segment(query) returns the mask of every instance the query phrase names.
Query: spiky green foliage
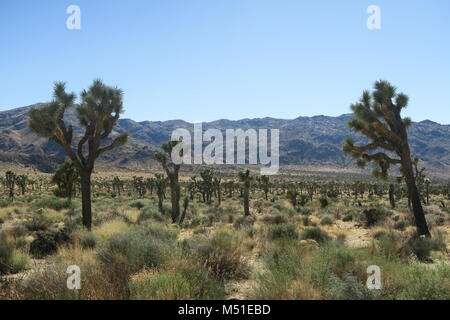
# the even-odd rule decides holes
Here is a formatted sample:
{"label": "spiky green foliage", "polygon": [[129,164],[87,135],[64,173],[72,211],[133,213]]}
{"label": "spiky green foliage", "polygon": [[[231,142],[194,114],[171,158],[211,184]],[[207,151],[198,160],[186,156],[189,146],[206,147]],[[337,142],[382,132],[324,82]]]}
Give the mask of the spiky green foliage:
{"label": "spiky green foliage", "polygon": [[[28,121],[30,129],[38,135],[55,142],[63,148],[80,174],[82,187],[83,219],[83,224],[90,230],[91,222],[90,180],[96,159],[104,153],[126,143],[129,136],[128,132],[123,133],[114,138],[111,142],[107,142],[108,138],[118,121],[123,108],[122,93],[120,89],[107,86],[100,80],[95,80],[88,90],[83,90],[81,94],[81,103],[75,107],[79,123],[85,130],[84,134],[77,144],[76,151],[73,147],[73,125],[67,126],[64,120],[65,111],[73,107],[75,102],[75,94],[66,92],[65,82],[56,82],[54,88],[54,100],[42,108],[34,108],[30,111]],[[87,143],[87,150],[83,149]]]}
{"label": "spiky green foliage", "polygon": [[5,174],[5,183],[8,190],[8,195],[12,202],[14,198],[14,192],[16,180],[16,176],[14,172],[10,171],[7,171]]}
{"label": "spiky green foliage", "polygon": [[167,185],[167,180],[164,176],[163,174],[155,174],[155,178],[152,179],[153,183],[156,188],[157,198],[158,196],[158,207],[161,212],[163,212],[163,201],[165,197],[165,193]]}
{"label": "spiky green foliage", "polygon": [[62,197],[66,197],[70,200],[73,194],[73,187],[75,183],[79,181],[79,174],[76,168],[71,160],[67,160],[57,168],[52,178],[52,182],[56,184],[57,188],[54,195]]}
{"label": "spiky green foliage", "polygon": [[412,121],[408,118],[402,119],[400,113],[408,105],[408,98],[405,94],[396,92],[396,88],[386,81],[380,80],[375,83],[373,92],[364,91],[359,103],[350,105],[355,117],[347,123],[355,133],[361,133],[371,141],[367,145],[357,146],[352,138],[346,137],[343,146],[343,151],[357,160],[357,165],[362,167],[371,162],[378,166],[373,171],[374,176],[387,180],[391,165],[400,165],[400,169],[408,187],[409,197],[413,203],[414,214],[419,233],[429,236],[430,234],[427,227],[415,182],[407,134],[407,129]]}

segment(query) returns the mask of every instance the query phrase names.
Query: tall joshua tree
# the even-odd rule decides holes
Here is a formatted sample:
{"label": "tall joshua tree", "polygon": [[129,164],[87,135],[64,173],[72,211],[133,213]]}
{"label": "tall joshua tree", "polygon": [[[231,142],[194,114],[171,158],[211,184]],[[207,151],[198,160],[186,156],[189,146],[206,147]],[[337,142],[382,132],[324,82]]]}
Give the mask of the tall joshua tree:
{"label": "tall joshua tree", "polygon": [[[365,136],[371,140],[367,145],[356,146],[352,138],[346,137],[343,146],[343,151],[356,159],[358,166],[363,167],[370,162],[376,164],[377,168],[373,170],[374,176],[386,179],[388,178],[388,171],[391,165],[400,165],[400,169],[407,186],[409,198],[412,203],[417,230],[419,235],[430,236],[415,180],[407,134],[407,129],[411,123],[411,119],[407,118],[402,119],[400,113],[408,105],[408,96],[402,93],[397,93],[396,88],[386,81],[380,80],[375,83],[373,92],[364,91],[362,97],[359,102],[350,106],[356,116],[347,123],[352,130]],[[380,149],[387,151],[387,153],[378,151]]]}
{"label": "tall joshua tree", "polygon": [[243,188],[244,208],[244,212],[245,216],[249,216],[250,215],[249,210],[249,194],[250,186],[251,182],[254,178],[251,173],[248,169],[244,171],[239,171],[238,174],[239,179],[243,184]]}
{"label": "tall joshua tree", "polygon": [[180,215],[180,207],[179,203],[180,199],[180,194],[179,175],[180,165],[176,164],[171,161],[171,155],[173,148],[182,141],[170,141],[163,144],[162,147],[162,151],[156,153],[155,156],[156,159],[162,166],[167,175],[169,181],[169,185],[171,192],[172,218],[173,223],[177,222]]}
{"label": "tall joshua tree", "polygon": [[158,199],[158,207],[161,213],[163,213],[163,203],[165,195],[167,182],[166,179],[163,174],[159,174],[157,173],[153,179],[153,183],[155,186]]}
{"label": "tall joshua tree", "polygon": [[260,179],[261,186],[263,190],[265,195],[265,199],[268,200],[268,191],[269,193],[270,183],[269,176],[263,175],[262,175]]}
{"label": "tall joshua tree", "polygon": [[[65,83],[59,82],[55,83],[54,92],[54,100],[42,108],[33,108],[29,115],[29,126],[31,130],[40,136],[55,142],[63,148],[78,171],[81,182],[83,225],[90,231],[92,218],[91,207],[91,177],[96,159],[104,153],[126,143],[128,139],[129,133],[123,133],[112,140],[108,138],[119,119],[120,114],[123,110],[122,93],[120,89],[104,85],[101,80],[95,80],[88,90],[81,93],[81,103],[75,107],[76,112],[79,123],[84,129],[84,133],[76,145],[76,150],[73,146],[73,125],[66,126],[64,119],[65,111],[74,106],[75,94],[66,92]],[[87,151],[83,148],[87,143]]]}
{"label": "tall joshua tree", "polygon": [[8,190],[8,194],[11,201],[15,200],[14,199],[14,192],[16,181],[16,177],[15,173],[11,171],[7,171],[5,174],[5,180],[6,186]]}

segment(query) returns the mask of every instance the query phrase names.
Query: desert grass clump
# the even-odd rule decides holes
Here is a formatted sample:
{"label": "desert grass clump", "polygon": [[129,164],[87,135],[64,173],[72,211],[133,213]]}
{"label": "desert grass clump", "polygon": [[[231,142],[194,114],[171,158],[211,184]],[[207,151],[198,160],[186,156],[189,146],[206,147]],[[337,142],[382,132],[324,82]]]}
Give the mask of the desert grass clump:
{"label": "desert grass clump", "polygon": [[135,227],[123,232],[112,235],[98,250],[98,258],[103,265],[113,273],[118,272],[124,272],[129,275],[138,271],[145,267],[157,267],[163,264],[170,252],[170,248],[174,244],[166,238],[158,238],[152,231],[142,227]]}
{"label": "desert grass clump", "polygon": [[408,238],[405,243],[403,248],[408,254],[413,253],[419,260],[424,262],[431,261],[430,257],[431,251],[436,250],[441,250],[446,249],[446,245],[441,237],[433,238],[429,238],[420,236],[414,231]]}
{"label": "desert grass clump", "polygon": [[376,205],[376,206],[367,210],[364,210],[364,214],[365,222],[367,227],[370,227],[383,221],[390,215],[390,212],[385,208],[381,205]]}
{"label": "desert grass clump", "polygon": [[348,213],[344,215],[342,219],[343,223],[344,222],[352,221],[353,219],[353,215],[352,213]]}
{"label": "desert grass clump", "polygon": [[146,203],[142,200],[135,200],[131,201],[128,205],[129,207],[138,209],[139,210],[140,210],[146,206]]}
{"label": "desert grass clump", "polygon": [[63,263],[52,262],[45,269],[32,273],[19,283],[19,291],[21,299],[32,300],[114,300],[129,299],[128,279],[121,274],[111,274],[106,269],[94,264],[79,265],[82,271],[81,284],[81,290],[69,290],[67,287],[67,276],[66,271],[67,265]]}
{"label": "desert grass clump", "polygon": [[327,214],[321,217],[320,224],[323,225],[332,225],[334,222],[334,220],[332,216]]}
{"label": "desert grass clump", "polygon": [[270,226],[270,234],[272,239],[298,239],[299,235],[294,224],[290,224],[282,223],[283,224],[278,224]]}
{"label": "desert grass clump", "polygon": [[327,232],[318,227],[312,227],[306,229],[301,233],[300,238],[303,240],[310,239],[314,240],[318,243],[320,244],[324,244],[330,241],[331,241],[331,237],[329,236]]}
{"label": "desert grass clump", "polygon": [[280,224],[287,223],[288,221],[286,217],[280,214],[275,214],[277,215],[268,215],[263,217],[263,222],[270,224]]}
{"label": "desert grass clump", "polygon": [[225,293],[222,285],[211,277],[207,270],[197,263],[190,261],[182,264],[177,270],[156,271],[153,269],[147,269],[131,277],[130,284],[130,293],[131,299],[144,300],[212,300],[225,299]]}
{"label": "desert grass clump", "polygon": [[94,249],[97,245],[99,241],[99,240],[92,232],[84,231],[85,232],[81,232],[79,236],[79,242],[83,249]]}
{"label": "desert grass clump", "polygon": [[49,229],[53,222],[53,219],[49,217],[46,215],[41,211],[32,215],[32,216],[24,221],[23,224],[28,231],[44,231]]}
{"label": "desert grass clump", "polygon": [[153,205],[149,205],[144,207],[138,217],[136,222],[139,224],[150,219],[152,219],[159,222],[164,222],[168,220],[168,217],[162,214],[158,208],[158,207]]}
{"label": "desert grass clump", "polygon": [[345,273],[342,279],[334,275],[335,274],[331,275],[326,285],[325,290],[325,298],[329,300],[372,300],[376,298],[376,291],[372,291],[368,289],[364,283],[358,281],[358,279],[351,273]]}
{"label": "desert grass clump", "polygon": [[[99,238],[103,240],[105,240],[117,233],[123,232],[127,230],[129,226],[127,223],[120,219],[112,219],[114,220],[109,220],[105,222],[99,226],[93,229],[93,233]],[[79,221],[80,223],[81,221],[81,217]]]}
{"label": "desert grass clump", "polygon": [[382,232],[374,236],[378,241],[378,247],[379,253],[386,257],[390,257],[399,256],[402,254],[403,240],[402,235],[398,232],[391,231],[387,232]]}
{"label": "desert grass clump", "polygon": [[396,230],[403,231],[410,225],[409,222],[409,221],[403,219],[395,222],[393,228]]}
{"label": "desert grass clump", "polygon": [[12,205],[12,201],[8,199],[0,199],[0,208],[5,208],[9,206],[11,203]]}
{"label": "desert grass clump", "polygon": [[16,273],[21,271],[27,269],[30,263],[30,257],[21,250],[16,248],[13,241],[9,241],[6,235],[3,231],[0,235],[0,274]]}
{"label": "desert grass clump", "polygon": [[414,264],[401,273],[399,277],[399,283],[402,291],[398,292],[398,299],[415,300],[450,300],[450,267],[444,263],[439,263],[433,271],[422,265]]}
{"label": "desert grass clump", "polygon": [[240,279],[246,278],[249,273],[248,267],[243,255],[243,244],[242,239],[238,234],[227,231],[217,231],[212,237],[206,246],[200,246],[197,251],[200,259],[204,262],[205,267],[209,270],[214,277],[219,280]]}
{"label": "desert grass clump", "polygon": [[309,216],[313,213],[312,212],[309,208],[303,208],[305,207],[299,209],[299,213],[303,216]]}
{"label": "desert grass clump", "polygon": [[65,209],[68,209],[72,207],[72,202],[68,200],[58,199],[60,198],[51,197],[53,198],[43,198],[36,200],[33,204],[34,207],[39,209],[40,208],[49,208],[58,211]]}

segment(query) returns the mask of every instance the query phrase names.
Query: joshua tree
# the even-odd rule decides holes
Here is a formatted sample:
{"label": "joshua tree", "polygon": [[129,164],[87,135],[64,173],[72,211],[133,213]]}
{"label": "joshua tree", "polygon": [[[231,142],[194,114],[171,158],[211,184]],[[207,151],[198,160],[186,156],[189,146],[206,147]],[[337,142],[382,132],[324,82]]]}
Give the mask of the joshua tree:
{"label": "joshua tree", "polygon": [[214,189],[215,192],[218,200],[218,204],[220,207],[221,203],[222,195],[222,191],[221,178],[219,177],[214,177],[213,181]]}
{"label": "joshua tree", "polygon": [[211,202],[211,198],[214,190],[214,179],[215,173],[210,169],[205,168],[207,169],[203,169],[200,173],[202,180],[199,185],[201,194],[202,194],[203,200],[205,202],[209,204]]}
{"label": "joshua tree", "polygon": [[311,203],[313,200],[313,196],[316,190],[317,186],[318,185],[314,182],[310,183],[308,183],[306,187],[308,195],[309,195]]}
{"label": "joshua tree", "polygon": [[132,184],[133,186],[134,191],[138,193],[139,197],[143,198],[147,191],[146,188],[147,187],[146,183],[144,183],[143,177],[139,177],[133,176]]}
{"label": "joshua tree", "polygon": [[179,221],[179,224],[182,225],[185,218],[186,214],[189,204],[189,197],[187,196],[185,196],[183,202],[183,211]]}
{"label": "joshua tree", "polygon": [[6,186],[8,190],[9,197],[11,200],[12,202],[14,199],[14,192],[16,180],[16,176],[14,172],[10,171],[7,171],[5,174],[5,178]]}
{"label": "joshua tree", "polygon": [[261,187],[263,190],[265,195],[265,199],[268,200],[268,195],[270,184],[269,177],[265,175],[262,175],[260,179]]}
{"label": "joshua tree", "polygon": [[[66,92],[64,83],[56,82],[54,89],[54,100],[42,108],[33,108],[29,115],[29,126],[31,130],[40,136],[55,142],[63,148],[78,171],[81,179],[82,205],[83,225],[90,231],[92,218],[91,207],[91,177],[96,159],[104,153],[126,143],[128,139],[129,133],[122,133],[107,144],[108,138],[119,119],[120,114],[123,110],[121,89],[106,86],[99,80],[95,80],[89,89],[81,92],[81,103],[76,106],[76,114],[80,125],[86,130],[77,144],[77,149],[73,149],[73,125],[66,126],[64,119],[65,111],[74,106],[75,94]],[[87,143],[87,153],[83,148]]]}
{"label": "joshua tree", "polygon": [[26,191],[26,187],[29,180],[28,179],[27,175],[17,175],[16,178],[16,183],[19,187],[22,195],[24,195]]}
{"label": "joshua tree", "polygon": [[[357,133],[361,133],[370,139],[370,143],[363,146],[356,146],[351,138],[347,137],[343,145],[343,151],[356,159],[359,166],[364,167],[367,163],[372,162],[376,164],[379,168],[373,170],[373,175],[384,179],[388,179],[388,171],[391,165],[400,165],[400,169],[407,185],[409,198],[412,203],[414,215],[418,233],[420,235],[430,236],[420,199],[415,180],[407,134],[407,128],[411,125],[411,120],[407,118],[402,119],[400,114],[402,109],[406,107],[408,102],[408,97],[402,93],[396,93],[396,88],[386,81],[377,81],[374,86],[374,91],[371,95],[368,91],[364,91],[362,98],[358,103],[350,106],[356,117],[348,122],[350,128]],[[388,150],[388,154],[383,152],[374,152],[378,149]],[[399,158],[394,158],[395,154]]]}
{"label": "joshua tree", "polygon": [[179,175],[180,165],[176,164],[171,161],[171,155],[173,148],[182,141],[170,141],[162,145],[162,152],[157,152],[155,155],[156,160],[161,164],[167,175],[169,182],[169,186],[171,190],[172,219],[173,223],[177,222],[180,215],[180,207],[179,203],[180,199],[180,194]]}
{"label": "joshua tree", "polygon": [[78,182],[79,178],[79,174],[76,168],[73,164],[71,160],[66,160],[63,164],[58,167],[54,174],[52,178],[52,182],[56,184],[58,188],[54,191],[57,196],[67,197],[70,201],[72,199],[73,191],[73,187],[74,183]]}
{"label": "joshua tree", "polygon": [[395,188],[394,184],[391,183],[389,186],[389,199],[391,206],[392,209],[396,208],[395,207],[395,197],[394,199]]}
{"label": "joshua tree", "polygon": [[116,193],[120,196],[123,189],[123,183],[118,176],[115,176],[113,179],[112,184],[113,192],[118,192]]}
{"label": "joshua tree", "polygon": [[163,212],[163,201],[165,197],[165,193],[167,184],[167,181],[163,174],[155,174],[155,178],[153,178],[153,183],[156,188],[156,191],[158,199],[158,207],[161,212]]}
{"label": "joshua tree", "polygon": [[239,171],[238,174],[239,180],[243,183],[243,187],[242,192],[243,190],[244,206],[244,212],[245,216],[249,216],[250,215],[249,210],[249,194],[250,186],[251,182],[254,178],[251,173],[248,169],[244,171]]}
{"label": "joshua tree", "polygon": [[297,204],[297,196],[299,195],[298,191],[294,188],[289,188],[287,192],[287,197],[290,201],[294,208]]}

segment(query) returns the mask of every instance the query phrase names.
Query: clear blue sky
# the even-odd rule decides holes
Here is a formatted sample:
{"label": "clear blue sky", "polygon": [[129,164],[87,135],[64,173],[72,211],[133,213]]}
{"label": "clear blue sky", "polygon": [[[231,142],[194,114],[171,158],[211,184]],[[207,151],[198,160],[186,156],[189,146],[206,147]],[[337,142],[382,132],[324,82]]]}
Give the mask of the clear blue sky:
{"label": "clear blue sky", "polygon": [[[54,80],[67,81],[69,89],[78,93],[99,76],[108,84],[123,88],[125,97],[125,117],[137,120],[161,120],[176,119],[208,121],[223,118],[234,119],[264,117],[290,118],[323,114],[334,116],[349,112],[349,105],[357,100],[365,89],[371,88],[374,81],[381,78],[388,80],[410,96],[411,101],[406,113],[416,121],[429,119],[442,123],[450,124],[450,1],[398,0],[393,1],[363,0],[328,1],[274,0],[70,0],[0,0],[0,111],[50,100]],[[73,3],[81,7],[81,30],[67,30],[66,25],[66,8]],[[368,30],[366,8],[373,3],[381,8],[381,30]]]}

